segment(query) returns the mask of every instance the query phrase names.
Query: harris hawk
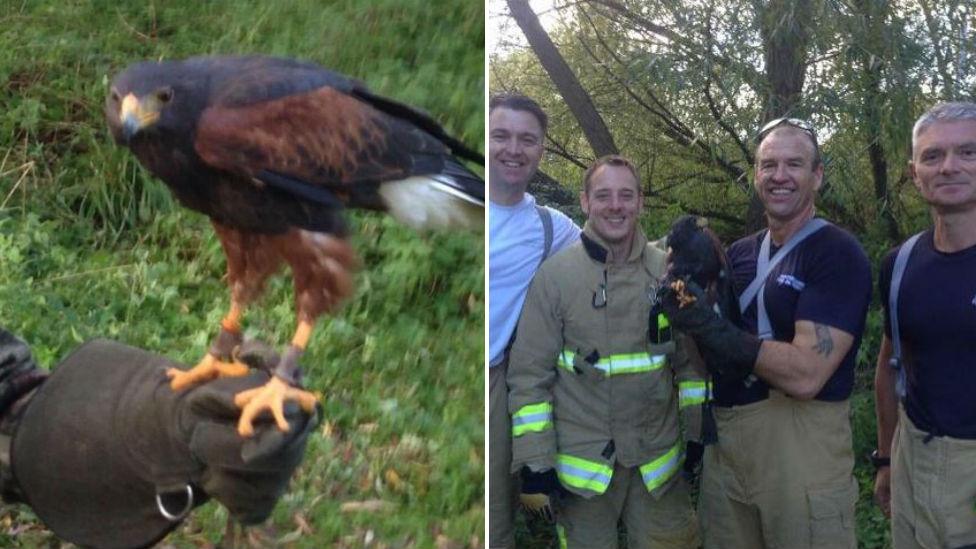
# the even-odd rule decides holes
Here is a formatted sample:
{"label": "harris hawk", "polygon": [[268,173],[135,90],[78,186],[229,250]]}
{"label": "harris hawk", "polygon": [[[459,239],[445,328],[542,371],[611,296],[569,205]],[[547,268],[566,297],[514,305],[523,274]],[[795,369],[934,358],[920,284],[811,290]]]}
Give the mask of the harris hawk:
{"label": "harris hawk", "polygon": [[252,419],[269,409],[282,430],[288,430],[282,411],[285,400],[293,400],[310,412],[316,402],[315,396],[296,387],[300,377],[299,358],[308,342],[317,318],[333,310],[352,293],[357,257],[347,241],[343,209],[358,208],[388,212],[401,222],[416,229],[484,229],[484,181],[458,159],[484,164],[483,156],[452,137],[431,117],[409,106],[373,93],[362,83],[308,62],[261,56],[214,56],[172,61],[137,63],[113,79],[104,109],[114,140],[129,149],[151,173],[163,181],[182,205],[209,216],[226,256],[231,305],[206,356],[189,371],[170,369],[171,387],[176,391],[223,375],[244,375],[248,367],[234,359],[234,350],[242,341],[240,320],[247,305],[261,293],[266,279],[286,263],[292,272],[298,325],[267,386],[238,394],[234,400],[242,409],[238,430],[243,437],[253,433]]}
{"label": "harris hawk", "polygon": [[709,228],[707,218],[691,215],[682,215],[673,222],[666,239],[668,248],[670,265],[668,273],[662,286],[669,287],[676,292],[678,300],[682,307],[698,299],[686,290],[687,282],[693,282],[710,294],[710,301],[716,304],[723,317],[734,318],[739,315],[732,284],[730,266],[721,241],[715,233]]}

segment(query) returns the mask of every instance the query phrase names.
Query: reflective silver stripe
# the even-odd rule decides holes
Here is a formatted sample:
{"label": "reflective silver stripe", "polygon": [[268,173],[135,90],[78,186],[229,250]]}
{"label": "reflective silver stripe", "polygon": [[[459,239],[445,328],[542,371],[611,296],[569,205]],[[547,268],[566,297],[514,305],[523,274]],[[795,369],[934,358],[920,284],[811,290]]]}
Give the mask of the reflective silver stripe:
{"label": "reflective silver stripe", "polygon": [[678,470],[683,457],[681,449],[681,441],[679,440],[670,450],[661,456],[639,468],[645,485],[648,491],[652,491],[667,482]]}
{"label": "reflective silver stripe", "polygon": [[685,381],[679,383],[679,408],[691,405],[704,403],[707,399],[710,392],[710,384],[703,381]]}
{"label": "reflective silver stripe", "polygon": [[613,473],[612,467],[600,462],[595,462],[564,454],[557,454],[557,474],[561,482],[567,486],[599,494],[603,494],[609,486]]}
{"label": "reflective silver stripe", "polygon": [[512,436],[517,437],[530,432],[540,432],[552,427],[552,404],[548,402],[543,402],[524,406],[515,413],[512,418]]}

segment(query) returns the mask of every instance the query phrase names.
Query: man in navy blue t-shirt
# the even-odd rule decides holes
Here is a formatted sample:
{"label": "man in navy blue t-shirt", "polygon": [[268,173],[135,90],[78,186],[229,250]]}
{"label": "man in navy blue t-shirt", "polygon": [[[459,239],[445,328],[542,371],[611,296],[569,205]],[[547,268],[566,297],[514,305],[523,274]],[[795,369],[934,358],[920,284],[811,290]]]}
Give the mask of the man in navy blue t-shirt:
{"label": "man in navy blue t-shirt", "polygon": [[814,129],[802,120],[785,118],[772,121],[759,133],[754,187],[765,208],[769,228],[737,241],[727,250],[734,286],[740,300],[759,272],[760,257],[769,262],[766,275],[754,284],[759,289],[747,303],[738,326],[718,317],[702,300],[682,309],[664,301],[672,326],[693,336],[713,378],[718,443],[705,447],[699,511],[706,549],[779,547],[836,549],[856,547],[853,516],[858,487],[853,477],[853,452],[848,399],[852,390],[855,361],[871,293],[870,262],[856,239],[844,230],[814,218],[814,200],[822,182],[823,168]]}
{"label": "man in navy blue t-shirt", "polygon": [[935,226],[921,234],[908,254],[896,299],[904,393],[896,394],[896,372],[889,363],[893,355],[891,311],[888,304],[897,249],[886,255],[879,274],[879,288],[885,308],[885,332],[878,359],[875,383],[879,446],[874,458],[876,467],[875,498],[892,521],[894,549],[925,547],[959,547],[976,545],[976,103],[945,103],[928,110],[915,124],[910,169],[919,192],[930,207]]}

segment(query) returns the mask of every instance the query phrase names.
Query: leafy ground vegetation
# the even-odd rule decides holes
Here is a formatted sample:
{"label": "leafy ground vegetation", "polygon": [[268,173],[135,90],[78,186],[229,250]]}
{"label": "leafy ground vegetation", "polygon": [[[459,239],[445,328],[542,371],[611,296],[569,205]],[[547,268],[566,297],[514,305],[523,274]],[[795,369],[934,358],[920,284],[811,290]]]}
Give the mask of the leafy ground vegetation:
{"label": "leafy ground vegetation", "polygon": [[[481,3],[416,0],[259,2],[3,0],[0,4],[0,217],[0,323],[29,341],[39,362],[48,368],[85,340],[104,336],[193,364],[205,352],[228,302],[220,248],[205,217],[178,207],[165,188],[109,139],[101,111],[109,78],[136,60],[210,54],[259,53],[305,58],[365,81],[373,90],[425,109],[468,144],[483,146],[484,14]],[[245,533],[245,545],[265,547],[479,547],[483,545],[483,386],[484,250],[482,234],[417,235],[381,215],[353,214],[353,241],[363,261],[356,295],[337,316],[323,320],[303,360],[309,387],[324,394],[325,421],[311,439],[304,463],[268,523]],[[247,334],[275,342],[287,341],[294,326],[290,280],[274,280],[266,296],[246,319]],[[177,548],[216,547],[224,538],[226,510],[209,502],[163,543]],[[59,547],[58,543],[23,506],[0,507],[0,547]]]}

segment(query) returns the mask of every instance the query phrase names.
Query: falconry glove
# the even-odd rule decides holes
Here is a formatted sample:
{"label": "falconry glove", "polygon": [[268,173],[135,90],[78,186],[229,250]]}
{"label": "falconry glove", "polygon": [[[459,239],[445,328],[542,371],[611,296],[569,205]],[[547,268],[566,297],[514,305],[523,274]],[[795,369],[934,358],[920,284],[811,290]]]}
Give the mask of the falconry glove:
{"label": "falconry glove", "polygon": [[235,393],[264,384],[269,377],[264,371],[244,377],[220,379],[187,391],[172,392],[164,373],[173,362],[145,351],[100,339],[83,345],[62,362],[34,395],[18,425],[12,443],[13,475],[28,504],[55,534],[78,545],[111,548],[145,547],[154,544],[179,524],[191,509],[212,497],[227,507],[233,517],[246,524],[266,520],[303,456],[306,440],[318,417],[285,408],[290,431],[279,431],[270,417],[257,419],[255,436],[244,439],[235,432],[240,411],[233,403]]}
{"label": "falconry glove", "polygon": [[682,474],[689,484],[694,484],[699,476],[704,450],[704,446],[701,442],[691,441],[686,441],[685,454],[685,459],[682,468]]}
{"label": "falconry glove", "polygon": [[702,289],[693,281],[687,281],[685,288],[695,299],[690,302],[686,298],[683,306],[676,290],[668,285],[660,287],[658,297],[672,327],[687,334],[694,339],[708,370],[724,379],[735,380],[744,379],[753,372],[762,342],[755,336],[738,328],[727,319],[717,314],[705,297]]}
{"label": "falconry glove", "polygon": [[23,500],[12,477],[10,453],[10,442],[29,393],[46,379],[47,374],[37,366],[32,357],[29,346],[6,330],[0,327],[0,495],[7,502],[19,502]]}
{"label": "falconry glove", "polygon": [[6,330],[0,328],[0,414],[4,413],[12,403],[45,380],[48,375],[37,366],[32,357],[29,347],[22,341]]}

